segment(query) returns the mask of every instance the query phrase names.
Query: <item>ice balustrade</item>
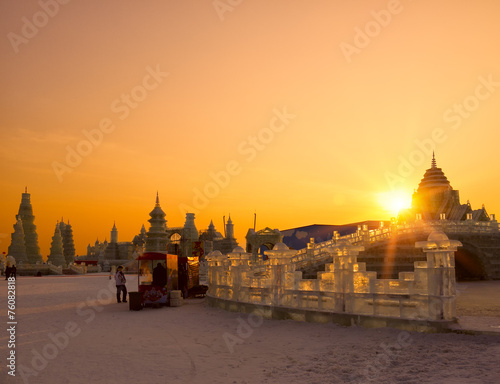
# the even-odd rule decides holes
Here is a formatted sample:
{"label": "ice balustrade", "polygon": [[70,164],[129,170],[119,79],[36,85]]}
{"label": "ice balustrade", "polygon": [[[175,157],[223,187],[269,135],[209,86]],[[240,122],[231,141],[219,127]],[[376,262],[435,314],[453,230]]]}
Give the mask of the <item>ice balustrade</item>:
{"label": "ice balustrade", "polygon": [[[305,250],[290,250],[280,242],[271,250],[265,252],[268,259],[264,261],[253,261],[251,253],[235,252],[224,255],[217,251],[207,254],[208,270],[209,296],[226,300],[254,304],[287,308],[308,309],[338,313],[391,317],[403,319],[444,320],[450,321],[455,319],[455,275],[454,252],[461,243],[450,239],[442,232],[435,231],[430,234],[427,241],[417,242],[416,247],[422,248],[428,259],[424,262],[415,262],[415,272],[401,272],[398,279],[377,279],[376,272],[366,270],[365,263],[357,262],[357,256],[364,246],[341,240],[338,235],[332,241],[336,244],[324,245],[329,242],[315,244],[311,241]],[[302,272],[295,270],[302,263],[318,257],[329,257],[332,262],[325,265],[325,271],[317,273],[317,279],[302,279]],[[354,240],[360,238],[367,240],[366,231],[362,235],[350,236]],[[387,234],[382,230],[376,236]]]}
{"label": "ice balustrade", "polygon": [[[494,214],[491,214],[491,221],[475,221],[471,219],[462,221],[448,220],[444,218],[440,220],[429,221],[417,220],[413,223],[405,224],[398,224],[394,223],[388,227],[381,227],[377,229],[368,230],[367,225],[359,226],[356,232],[341,237],[336,230],[332,239],[327,241],[316,244],[316,249],[327,248],[334,245],[340,241],[347,242],[350,244],[360,244],[367,245],[386,240],[394,234],[407,234],[430,233],[434,231],[440,231],[451,234],[498,234],[500,230]],[[305,254],[308,248],[299,251]]]}

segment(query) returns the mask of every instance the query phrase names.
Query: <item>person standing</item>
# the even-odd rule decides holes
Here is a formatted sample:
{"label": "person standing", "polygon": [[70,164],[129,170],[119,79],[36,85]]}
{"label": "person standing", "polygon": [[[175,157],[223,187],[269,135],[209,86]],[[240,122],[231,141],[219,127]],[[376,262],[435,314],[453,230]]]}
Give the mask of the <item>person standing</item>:
{"label": "person standing", "polygon": [[156,266],[153,270],[153,280],[152,285],[155,286],[160,287],[162,288],[166,286],[167,282],[167,271],[159,261]]}
{"label": "person standing", "polygon": [[[117,291],[116,298],[117,296],[117,302],[120,303],[123,301],[125,303],[127,302],[126,297],[127,297],[126,280],[126,279],[123,273],[123,266],[119,266],[116,273],[115,274],[115,280]],[[120,299],[120,293],[123,292],[122,299],[121,301]]]}
{"label": "person standing", "polygon": [[5,280],[8,280],[9,277],[16,277],[16,262],[14,257],[9,255],[5,258],[5,276],[6,276]]}

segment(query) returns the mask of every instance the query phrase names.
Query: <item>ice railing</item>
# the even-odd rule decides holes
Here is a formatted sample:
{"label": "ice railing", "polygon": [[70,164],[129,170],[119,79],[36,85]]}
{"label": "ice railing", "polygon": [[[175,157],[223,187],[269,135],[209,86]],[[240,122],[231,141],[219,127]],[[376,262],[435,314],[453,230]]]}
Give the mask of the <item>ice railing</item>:
{"label": "ice railing", "polygon": [[[401,272],[398,279],[378,279],[375,272],[366,270],[366,264],[357,261],[357,256],[364,247],[339,241],[336,245],[323,250],[331,260],[325,266],[325,272],[317,272],[317,279],[302,279],[302,272],[296,270],[300,251],[290,250],[281,243],[272,250],[265,252],[269,260],[255,262],[251,262],[252,254],[243,252],[234,252],[227,255],[212,253],[207,256],[208,270],[209,296],[225,300],[259,305],[263,306],[313,310],[362,315],[393,317],[404,319],[451,320],[455,319],[455,284],[454,253],[461,242],[448,239],[444,232],[433,232],[425,242],[417,242],[416,247],[422,248],[426,255],[426,261],[415,262],[415,272]],[[310,247],[309,252],[316,250]]]}
{"label": "ice railing", "polygon": [[20,275],[35,275],[39,272],[43,274],[52,274],[59,275],[63,274],[63,270],[62,266],[58,266],[54,265],[50,262],[44,263],[39,261],[35,263],[37,264],[32,264],[20,262],[17,266],[19,276]]}
{"label": "ice railing", "polygon": [[75,264],[70,264],[68,267],[70,270],[77,274],[86,274],[87,272],[87,266],[84,264],[79,265]]}
{"label": "ice railing", "polygon": [[475,221],[471,220],[459,221],[446,220],[446,219],[431,221],[418,220],[410,224],[398,224],[394,223],[385,228],[382,222],[380,228],[369,230],[366,225],[359,226],[356,232],[341,237],[338,232],[334,231],[332,239],[323,242],[315,243],[312,238],[306,248],[299,250],[296,255],[292,256],[291,261],[295,263],[300,267],[310,264],[322,261],[325,257],[325,250],[341,242],[353,245],[371,245],[388,239],[394,234],[413,234],[424,233],[428,234],[434,231],[439,231],[450,234],[499,234],[499,223],[495,220],[495,215],[491,215],[492,220],[488,221]]}

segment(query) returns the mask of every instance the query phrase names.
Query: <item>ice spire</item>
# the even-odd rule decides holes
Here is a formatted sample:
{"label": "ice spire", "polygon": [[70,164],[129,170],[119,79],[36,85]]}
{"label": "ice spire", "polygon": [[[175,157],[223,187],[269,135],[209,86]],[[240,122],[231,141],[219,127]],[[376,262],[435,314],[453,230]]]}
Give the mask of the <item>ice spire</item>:
{"label": "ice spire", "polygon": [[118,232],[116,227],[115,220],[113,226],[113,227],[111,231],[111,238],[110,242],[113,243],[117,243],[118,237]]}
{"label": "ice spire", "polygon": [[38,236],[36,230],[36,226],[34,223],[35,218],[30,200],[30,195],[27,191],[27,187],[25,187],[25,193],[22,194],[22,198],[18,213],[21,217],[23,227],[25,244],[28,263],[33,264],[43,261],[38,243]]}
{"label": "ice spire", "polygon": [[11,244],[8,249],[8,255],[13,256],[18,264],[22,263],[20,262],[26,263],[28,260],[26,250],[24,233],[21,216],[17,214],[16,219],[16,224],[14,224],[14,231],[11,236]]}
{"label": "ice spire", "polygon": [[150,217],[148,221],[150,223],[150,227],[146,235],[145,252],[161,252],[166,253],[167,251],[168,237],[166,232],[167,226],[167,221],[165,218],[166,214],[160,207],[158,191],[157,192],[156,201],[154,209],[149,213]]}
{"label": "ice spire", "polygon": [[72,227],[70,224],[69,219],[66,225],[63,221],[59,222],[61,234],[63,242],[63,252],[66,263],[69,264],[74,263],[75,251],[73,235]]}
{"label": "ice spire", "polygon": [[50,254],[48,259],[53,265],[60,266],[65,265],[65,260],[63,252],[63,242],[61,234],[59,222],[57,222],[51,244],[50,250]]}
{"label": "ice spire", "polygon": [[231,239],[235,238],[234,237],[234,226],[229,213],[229,217],[226,226],[226,238]]}

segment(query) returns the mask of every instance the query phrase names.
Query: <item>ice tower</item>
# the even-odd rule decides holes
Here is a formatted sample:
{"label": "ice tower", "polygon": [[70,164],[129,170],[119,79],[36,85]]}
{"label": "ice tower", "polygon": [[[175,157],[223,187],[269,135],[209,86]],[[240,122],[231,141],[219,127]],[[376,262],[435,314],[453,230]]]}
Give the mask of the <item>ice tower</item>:
{"label": "ice tower", "polygon": [[26,250],[27,259],[28,263],[35,264],[43,261],[38,243],[38,236],[36,230],[36,226],[34,223],[35,216],[33,214],[32,206],[30,200],[30,194],[28,193],[26,188],[24,193],[22,194],[22,198],[18,214],[21,218],[24,234],[24,239]]}

